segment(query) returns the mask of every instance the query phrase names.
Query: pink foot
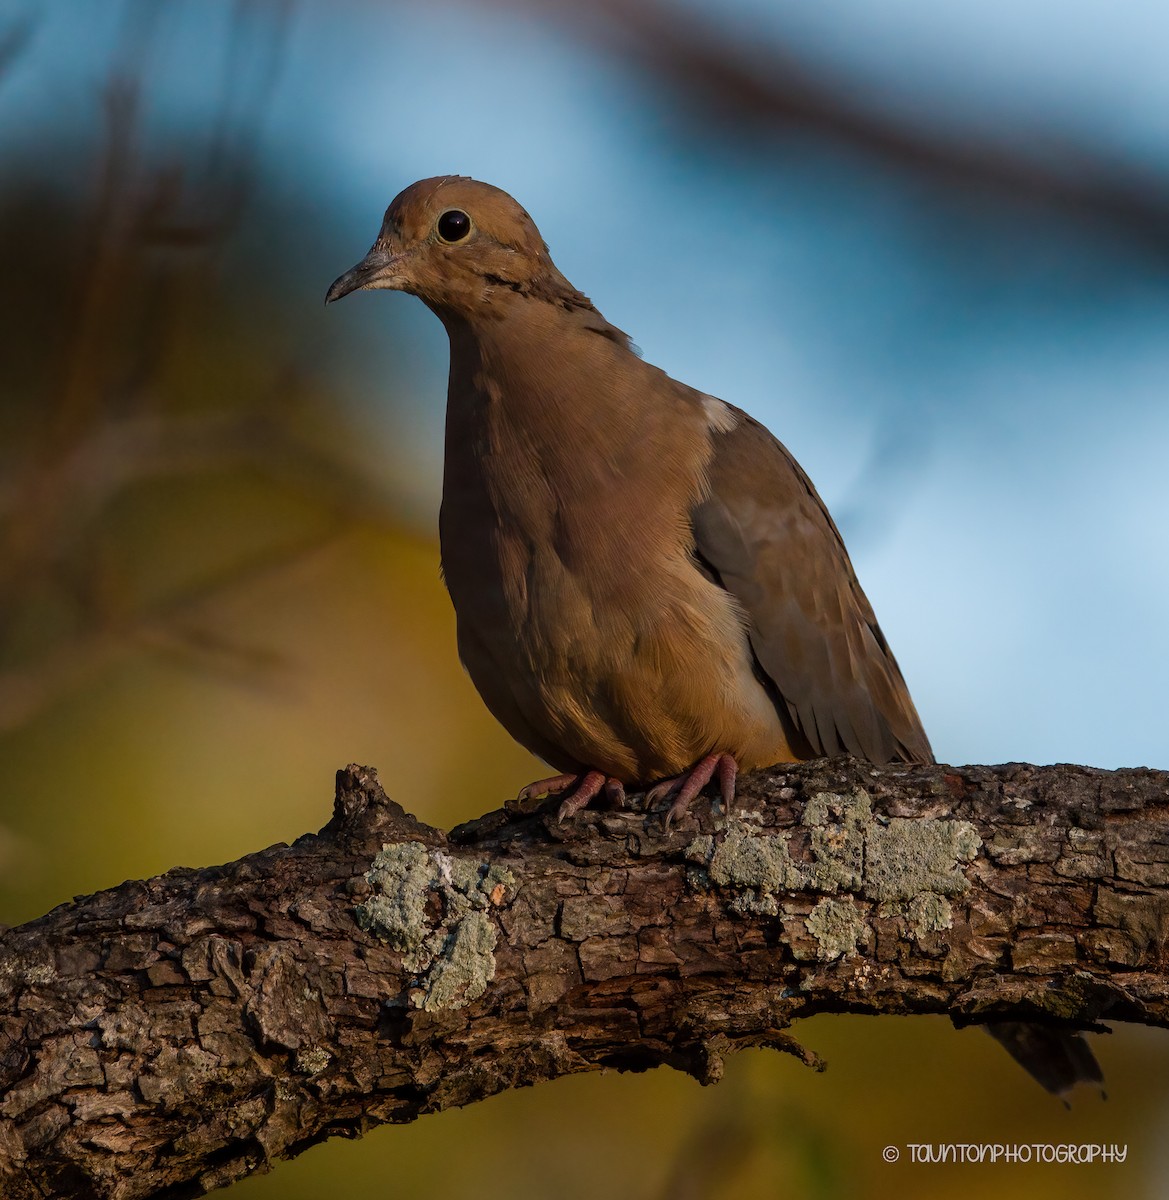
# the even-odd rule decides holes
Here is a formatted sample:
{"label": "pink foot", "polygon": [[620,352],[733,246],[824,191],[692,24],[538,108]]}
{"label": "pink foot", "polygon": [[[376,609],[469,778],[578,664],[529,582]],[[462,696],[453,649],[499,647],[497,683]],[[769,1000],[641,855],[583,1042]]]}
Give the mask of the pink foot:
{"label": "pink foot", "polygon": [[677,777],[660,782],[647,792],[647,805],[651,806],[659,800],[672,796],[674,800],[664,819],[664,829],[668,832],[674,822],[682,817],[688,810],[691,803],[706,785],[717,775],[721,799],[725,808],[729,809],[734,799],[738,766],[734,757],[728,754],[712,754],[703,758],[688,771]]}
{"label": "pink foot", "polygon": [[557,795],[573,786],[582,776],[575,774],[562,774],[533,782],[521,789],[517,796],[517,801],[522,803],[545,796]]}
{"label": "pink foot", "polygon": [[623,784],[617,779],[595,770],[582,775],[564,774],[537,781],[522,789],[517,798],[518,802],[523,803],[540,797],[558,795],[566,791],[570,793],[561,804],[557,820],[561,823],[584,808],[602,791],[615,807],[624,807],[625,793]]}

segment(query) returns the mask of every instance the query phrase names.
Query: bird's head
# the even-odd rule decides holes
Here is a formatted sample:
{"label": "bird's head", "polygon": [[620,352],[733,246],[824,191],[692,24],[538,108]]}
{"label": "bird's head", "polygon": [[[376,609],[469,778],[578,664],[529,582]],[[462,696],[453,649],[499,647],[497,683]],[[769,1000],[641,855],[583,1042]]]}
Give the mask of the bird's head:
{"label": "bird's head", "polygon": [[505,302],[509,296],[572,290],[552,263],[538,230],[526,211],[505,192],[490,185],[461,176],[442,176],[419,181],[398,194],[387,210],[378,237],[364,259],[333,282],[326,295],[326,304],[360,289],[394,289],[418,296],[441,316],[474,317]]}

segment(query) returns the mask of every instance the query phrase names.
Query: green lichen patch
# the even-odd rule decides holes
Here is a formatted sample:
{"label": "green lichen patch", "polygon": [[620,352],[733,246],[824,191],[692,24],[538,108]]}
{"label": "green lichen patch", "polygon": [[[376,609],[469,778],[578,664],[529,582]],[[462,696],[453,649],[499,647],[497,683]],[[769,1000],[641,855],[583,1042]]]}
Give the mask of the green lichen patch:
{"label": "green lichen patch", "polygon": [[[730,819],[721,838],[705,835],[695,838],[686,849],[691,887],[718,887],[732,893],[727,905],[732,912],[746,916],[779,915],[783,909],[783,894],[810,890],[836,896],[849,894],[878,903],[880,916],[900,918],[908,935],[917,939],[953,926],[951,899],[970,889],[962,865],[975,857],[982,844],[974,827],[966,821],[936,818],[884,818],[873,815],[870,797],[858,790],[848,793],[819,792],[810,798],[800,820],[806,834],[766,833],[739,819]],[[855,928],[867,918],[869,908],[837,900],[818,903],[806,923],[824,957],[839,957],[856,945]],[[792,854],[792,846],[807,845],[812,861],[802,863]]]}
{"label": "green lichen patch", "polygon": [[730,819],[721,843],[708,836],[695,838],[687,850],[687,857],[694,861],[705,861],[708,878],[717,886],[729,888],[750,888],[760,893],[773,893],[779,890],[795,890],[808,886],[809,876],[791,857],[785,836],[759,833],[739,819]]}
{"label": "green lichen patch", "polygon": [[953,923],[952,907],[948,899],[944,896],[933,893],[921,893],[911,898],[906,905],[906,916],[913,934],[919,938],[930,932],[939,932],[951,928]]}
{"label": "green lichen patch", "polygon": [[494,974],[495,964],[494,953],[497,935],[495,925],[483,911],[470,911],[447,935],[441,952],[435,958],[428,974],[426,990],[417,1005],[427,1011],[460,1008],[484,993]]}
{"label": "green lichen patch", "polygon": [[384,844],[365,877],[372,892],[354,911],[358,925],[403,953],[403,965],[418,976],[418,985],[410,992],[410,1003],[428,1011],[462,1008],[483,994],[494,976],[497,930],[487,911],[515,895],[515,878],[507,868],[447,854],[415,842]]}
{"label": "green lichen patch", "polygon": [[839,901],[826,898],[819,901],[805,920],[806,929],[816,939],[819,958],[828,962],[855,953],[856,945],[866,938],[867,926],[858,908],[850,901]]}
{"label": "green lichen patch", "polygon": [[973,826],[965,821],[924,818],[891,818],[885,826],[875,822],[866,831],[863,895],[881,901],[909,900],[923,893],[954,897],[966,892],[970,886],[959,864],[974,859],[982,842]]}
{"label": "green lichen patch", "polygon": [[417,950],[429,932],[424,906],[433,881],[433,872],[427,848],[419,842],[385,844],[376,857],[366,879],[373,891],[369,899],[355,909],[358,924],[399,951],[408,953]]}
{"label": "green lichen patch", "polygon": [[866,834],[874,826],[870,798],[858,790],[848,794],[818,793],[808,800],[801,822],[810,829],[811,846],[815,863],[812,874],[814,886],[821,891],[859,891],[861,887]]}

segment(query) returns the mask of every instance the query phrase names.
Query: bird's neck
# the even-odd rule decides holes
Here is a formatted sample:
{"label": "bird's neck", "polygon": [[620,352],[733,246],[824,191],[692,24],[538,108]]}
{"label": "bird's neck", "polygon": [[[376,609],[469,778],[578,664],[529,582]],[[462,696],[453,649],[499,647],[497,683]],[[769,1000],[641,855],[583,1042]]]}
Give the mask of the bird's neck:
{"label": "bird's neck", "polygon": [[595,437],[598,428],[619,441],[624,435],[636,436],[636,425],[627,390],[604,385],[606,380],[622,378],[621,360],[634,357],[622,346],[591,329],[575,315],[546,302],[519,297],[503,316],[489,316],[473,321],[458,317],[444,317],[451,348],[447,422],[448,455],[471,434],[475,454],[499,453],[507,442],[510,455],[521,449],[524,457],[536,456],[542,471],[558,472],[579,456],[580,437]]}
{"label": "bird's neck", "polygon": [[[446,434],[444,497],[465,513],[486,502],[500,515],[513,509],[530,522],[532,505],[592,513],[599,520],[624,489],[650,469],[680,474],[698,489],[710,454],[707,421],[699,396],[640,359],[623,342],[608,337],[556,305],[526,299],[516,313],[479,321],[445,318],[452,348]],[[673,496],[672,521],[696,496]]]}

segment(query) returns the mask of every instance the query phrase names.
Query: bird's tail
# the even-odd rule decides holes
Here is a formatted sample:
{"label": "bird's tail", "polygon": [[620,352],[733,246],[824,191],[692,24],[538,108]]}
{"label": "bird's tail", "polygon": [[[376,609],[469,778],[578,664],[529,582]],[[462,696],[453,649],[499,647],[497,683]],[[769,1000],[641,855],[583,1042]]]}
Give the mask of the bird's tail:
{"label": "bird's tail", "polygon": [[1047,1090],[1067,1102],[1066,1096],[1079,1082],[1099,1086],[1103,1095],[1103,1073],[1082,1032],[1057,1027],[1023,1022],[998,1022],[985,1025],[986,1032],[1002,1044],[1009,1054]]}

